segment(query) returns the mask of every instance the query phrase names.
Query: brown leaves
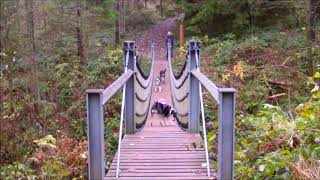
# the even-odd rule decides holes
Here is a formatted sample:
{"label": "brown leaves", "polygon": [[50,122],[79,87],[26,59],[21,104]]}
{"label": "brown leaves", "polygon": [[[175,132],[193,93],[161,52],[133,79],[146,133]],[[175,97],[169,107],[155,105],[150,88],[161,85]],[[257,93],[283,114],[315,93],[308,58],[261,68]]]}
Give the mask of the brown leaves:
{"label": "brown leaves", "polygon": [[40,168],[44,168],[45,163],[52,161],[59,162],[59,164],[65,166],[61,168],[63,168],[73,176],[78,176],[82,174],[85,174],[87,162],[88,153],[87,150],[88,149],[86,140],[78,142],[78,141],[73,139],[63,134],[61,136],[57,138],[56,147],[45,151],[44,150],[39,148],[34,154],[32,158],[35,158],[32,160],[38,162],[38,164]]}

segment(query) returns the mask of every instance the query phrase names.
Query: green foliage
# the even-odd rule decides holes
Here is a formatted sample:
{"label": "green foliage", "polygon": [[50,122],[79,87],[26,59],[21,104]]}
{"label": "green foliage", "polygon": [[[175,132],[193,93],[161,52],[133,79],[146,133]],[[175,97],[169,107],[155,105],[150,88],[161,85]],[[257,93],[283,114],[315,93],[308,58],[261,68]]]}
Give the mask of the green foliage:
{"label": "green foliage", "polygon": [[64,106],[71,103],[72,99],[72,94],[73,94],[78,83],[80,83],[80,77],[82,77],[82,74],[80,69],[80,65],[78,61],[74,60],[75,61],[65,62],[57,65],[55,68],[52,78],[53,83],[51,88],[55,88],[61,90],[58,95],[58,104]]}
{"label": "green foliage", "polygon": [[97,83],[102,80],[106,78],[115,80],[118,76],[114,76],[114,72],[122,72],[123,64],[123,51],[120,47],[117,47],[113,48],[109,48],[106,53],[105,57],[101,58],[99,58],[95,61],[91,61],[88,65],[88,78],[89,80]]}
{"label": "green foliage", "polygon": [[232,53],[235,43],[235,41],[233,40],[224,40],[226,41],[219,42],[216,44],[217,52],[215,56],[216,64],[221,65],[220,67],[227,64],[230,61]]}
{"label": "green foliage", "polygon": [[286,49],[298,48],[302,48],[306,46],[306,40],[305,36],[299,35],[301,36],[297,36],[286,38],[282,43],[282,47]]}
{"label": "green foliage", "polygon": [[152,58],[150,57],[146,57],[143,56],[139,57],[139,58],[138,62],[141,68],[145,75],[146,75],[150,74],[152,62]]}
{"label": "green foliage", "polygon": [[237,45],[237,49],[243,51],[244,51],[250,48],[255,49],[261,49],[267,47],[268,47],[269,44],[262,38],[264,37],[251,36],[249,37],[247,37],[242,40],[239,41],[241,42]]}
{"label": "green foliage", "polygon": [[249,82],[245,84],[245,85],[241,90],[239,96],[240,96],[239,100],[243,103],[243,109],[249,112],[255,112],[261,108],[262,104],[266,102],[266,98],[268,90],[268,89],[265,84],[257,79],[255,80],[249,81]]}
{"label": "green foliage", "polygon": [[264,26],[270,22],[274,23],[281,20],[282,17],[288,16],[290,10],[294,8],[292,3],[282,2],[274,2],[265,0],[261,1],[243,0],[230,1],[218,0],[204,0],[206,1],[195,0],[191,1],[187,0],[177,0],[178,2],[183,8],[186,14],[186,21],[188,25],[186,29],[194,33],[201,33],[205,34],[210,33],[219,33],[230,32],[230,30],[240,33],[244,31],[249,27],[253,25],[260,26]]}
{"label": "green foliage", "polygon": [[21,179],[32,180],[37,178],[35,171],[28,165],[22,164],[18,162],[14,162],[14,163],[7,165],[5,165],[0,167],[0,179],[7,180],[17,179]]}
{"label": "green foliage", "polygon": [[[222,86],[232,86],[238,90],[237,99],[236,134],[235,161],[235,171],[237,179],[303,179],[303,173],[319,171],[319,166],[316,162],[320,159],[319,141],[318,137],[320,129],[319,123],[320,111],[320,96],[319,87],[315,84],[320,76],[318,72],[311,78],[303,74],[303,63],[308,64],[305,40],[300,31],[282,32],[277,29],[261,30],[255,34],[250,33],[238,39],[234,34],[227,34],[221,39],[202,37],[196,38],[202,40],[205,45],[202,50],[201,62],[203,71],[207,73],[216,83]],[[216,130],[218,126],[215,115],[216,109],[207,107],[213,107],[212,100],[205,96],[206,110],[206,119],[212,121],[213,129],[208,131],[210,157],[216,161]],[[269,79],[290,84],[287,86],[281,86],[270,84]],[[274,100],[267,97],[286,92],[286,96]],[[319,57],[316,49],[311,48],[313,57]]]}
{"label": "green foliage", "polygon": [[237,163],[236,164],[237,173],[241,174],[241,178],[253,178],[257,179],[269,177],[278,178],[287,178],[291,176],[288,165],[288,162],[297,160],[299,156],[303,156],[306,160],[311,159],[320,159],[319,146],[315,145],[316,139],[313,129],[319,129],[320,127],[318,123],[319,119],[320,105],[318,100],[320,93],[318,90],[311,98],[309,102],[302,104],[297,107],[297,116],[293,119],[279,107],[267,104],[265,104],[263,109],[259,113],[247,116],[239,116],[240,122],[238,121],[237,127],[241,127],[237,130],[237,138],[238,140],[236,156]]}
{"label": "green foliage", "polygon": [[70,173],[71,172],[66,171],[59,163],[59,161],[47,161],[44,165],[44,177],[47,178],[52,179],[50,178],[57,179],[61,179],[69,177]]}
{"label": "green foliage", "polygon": [[34,140],[33,142],[39,146],[41,148],[48,149],[52,148],[56,148],[56,140],[52,135],[48,135],[38,140]]}

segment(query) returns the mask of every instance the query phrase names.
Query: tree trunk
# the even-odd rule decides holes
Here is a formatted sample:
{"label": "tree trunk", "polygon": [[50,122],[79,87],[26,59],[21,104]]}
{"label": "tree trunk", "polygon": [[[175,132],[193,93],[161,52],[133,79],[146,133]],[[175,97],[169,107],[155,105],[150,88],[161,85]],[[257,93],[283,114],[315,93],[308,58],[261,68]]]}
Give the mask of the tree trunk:
{"label": "tree trunk", "polygon": [[315,27],[316,19],[316,9],[317,11],[316,7],[317,1],[320,1],[318,0],[309,0],[309,4],[308,21],[308,28],[310,39],[314,45],[315,44],[317,43]]}
{"label": "tree trunk", "polygon": [[36,106],[36,102],[37,98],[39,101],[40,97],[40,90],[38,84],[38,75],[37,71],[38,71],[36,59],[36,51],[35,36],[35,32],[34,27],[35,29],[34,17],[33,0],[25,0],[25,6],[27,14],[26,15],[27,32],[28,36],[27,46],[29,47],[31,62],[31,70],[30,77],[29,81],[30,81],[29,85],[30,89],[30,93],[31,95],[29,100],[30,110],[29,116],[30,114],[29,120],[33,123],[35,119],[34,117],[37,112]]}
{"label": "tree trunk", "polygon": [[120,44],[120,39],[119,26],[120,10],[120,0],[117,0],[116,5],[117,16],[115,22],[115,42],[116,44]]}
{"label": "tree trunk", "polygon": [[123,17],[122,22],[123,20],[122,24],[123,28],[122,26],[123,29],[124,34],[126,30],[126,18],[125,20],[126,14],[126,2],[125,4],[126,0],[123,0],[123,6],[122,9],[123,15],[122,19]]}
{"label": "tree trunk", "polygon": [[317,39],[316,41],[315,23],[316,17],[316,2],[319,0],[310,0],[308,1],[307,10],[307,30],[306,34],[307,38],[307,44],[308,48],[307,52],[308,60],[308,66],[309,68],[308,75],[312,76],[314,72],[314,65],[313,61],[312,48],[316,43]]}
{"label": "tree trunk", "polygon": [[85,59],[84,53],[83,36],[82,32],[81,31],[81,5],[79,5],[77,9],[77,12],[78,24],[76,28],[77,41],[78,53],[79,61],[81,65],[84,65],[84,57]]}
{"label": "tree trunk", "polygon": [[42,5],[43,17],[43,23],[45,32],[47,32],[47,13],[45,9],[45,0],[43,0],[41,1]]}
{"label": "tree trunk", "polygon": [[160,14],[163,19],[163,0],[160,0]]}
{"label": "tree trunk", "polygon": [[[34,21],[33,6],[33,0],[26,0],[25,3],[26,8],[27,12],[27,29],[29,37],[29,38],[31,45],[31,49],[33,53],[33,56],[36,52],[35,37],[34,25]],[[35,59],[36,58],[33,58],[33,62]]]}

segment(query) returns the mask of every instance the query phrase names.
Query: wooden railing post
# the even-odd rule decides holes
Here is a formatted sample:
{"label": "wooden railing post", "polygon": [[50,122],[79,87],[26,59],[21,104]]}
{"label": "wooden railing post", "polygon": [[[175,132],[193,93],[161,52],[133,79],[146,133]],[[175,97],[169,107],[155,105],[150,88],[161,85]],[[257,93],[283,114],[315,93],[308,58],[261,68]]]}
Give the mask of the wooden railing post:
{"label": "wooden railing post", "polygon": [[[127,134],[131,134],[135,133],[136,128],[135,117],[135,95],[134,91],[135,87],[134,86],[135,77],[134,75],[125,83],[126,88],[125,97],[125,108],[124,117],[125,121],[126,131]],[[127,52],[129,52],[127,66],[127,68],[135,72],[135,57],[134,59],[135,53],[135,43],[132,41],[125,41],[124,44],[124,59],[126,62],[126,58]]]}
{"label": "wooden railing post", "polygon": [[190,55],[188,60],[190,61],[190,86],[189,93],[190,91],[189,98],[189,108],[188,125],[188,129],[190,133],[199,133],[200,125],[200,120],[199,122],[200,114],[200,106],[199,87],[199,82],[197,78],[191,73],[192,70],[197,69],[196,55],[196,51],[199,51],[200,45],[201,44],[197,41],[189,41],[189,51]]}
{"label": "wooden railing post", "polygon": [[104,124],[103,101],[103,89],[90,89],[86,90],[87,96],[87,115],[88,133],[87,131],[88,137],[88,144],[89,166],[88,170],[89,175],[89,179],[104,179],[105,174],[104,145]]}
{"label": "wooden railing post", "polygon": [[218,179],[233,179],[234,159],[234,154],[235,132],[235,94],[236,90],[232,88],[219,88],[219,97],[218,120]]}

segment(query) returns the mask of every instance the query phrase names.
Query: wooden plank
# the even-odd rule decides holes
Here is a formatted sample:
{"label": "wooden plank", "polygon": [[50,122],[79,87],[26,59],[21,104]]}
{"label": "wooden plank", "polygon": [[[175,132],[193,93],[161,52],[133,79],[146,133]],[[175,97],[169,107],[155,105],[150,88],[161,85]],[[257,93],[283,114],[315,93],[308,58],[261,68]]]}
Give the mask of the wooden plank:
{"label": "wooden plank", "polygon": [[[170,177],[166,176],[168,177],[163,178],[165,177],[152,177],[152,180],[203,180],[208,179],[212,180],[216,178],[212,177],[211,178],[206,176],[193,176],[187,177],[189,176],[179,177]],[[150,177],[125,177],[121,178],[123,177],[118,178],[112,177],[106,177],[106,180],[116,180],[120,179],[133,180],[150,180]]]}
{"label": "wooden plank", "polygon": [[143,142],[159,142],[163,141],[170,142],[170,141],[175,142],[188,142],[192,143],[193,142],[197,142],[202,141],[198,138],[181,137],[171,138],[167,138],[151,137],[131,137],[126,139],[131,142],[132,141],[139,141],[139,140]]}
{"label": "wooden plank", "polygon": [[[133,159],[125,157],[120,159],[120,162],[126,162],[130,163],[132,162],[139,163],[143,162],[150,163],[155,163],[170,162],[168,161],[176,163],[181,162],[206,162],[205,158],[204,157],[196,158],[184,158],[166,159],[159,159],[161,158],[155,159],[148,158],[146,159],[140,159],[142,158]],[[116,162],[116,160],[115,158],[113,162]]]}
{"label": "wooden plank", "polygon": [[175,127],[176,128],[168,128],[166,127],[164,131],[164,128],[160,126],[161,127],[149,126],[151,127],[146,127],[147,129],[140,132],[156,132],[163,133],[167,132],[165,133],[178,132],[183,132],[183,133],[187,131],[181,131],[180,127],[179,129]]}
{"label": "wooden plank", "polygon": [[[122,172],[123,173],[183,173],[187,171],[184,169],[172,169],[174,168],[168,169],[141,169],[130,168],[126,169],[121,169],[120,172],[120,176]],[[204,168],[194,168],[189,172],[196,173],[206,173],[206,169]],[[115,171],[117,170],[109,170],[108,173],[115,174]]]}
{"label": "wooden plank", "polygon": [[[190,166],[188,165],[202,166],[202,163],[204,162],[164,162],[166,163],[160,162],[137,162],[131,161],[133,162],[127,162],[121,163],[121,167],[122,165],[126,166],[124,165],[137,166],[135,165],[140,166]],[[117,164],[111,164],[111,166],[115,166]]]}
{"label": "wooden plank", "polygon": [[[123,151],[125,152],[124,154],[121,150],[121,157],[123,154],[123,157],[132,156],[143,156],[147,157],[151,156],[164,157],[162,156],[173,157],[179,157],[187,155],[202,156],[203,156],[204,151],[165,151],[168,153],[163,153],[163,151],[155,152],[157,153],[150,151],[145,152],[141,151],[139,152],[127,151]],[[172,156],[167,156],[167,155],[171,155]]]}
{"label": "wooden plank", "polygon": [[[158,149],[155,147],[153,148],[147,148],[149,149],[143,148],[123,148],[123,150],[127,150],[138,151],[154,151],[156,152],[164,150],[169,151],[180,151],[178,150],[184,151],[189,149],[185,148],[172,148],[162,149]],[[190,149],[190,151],[204,151],[203,147],[202,149]]]}
{"label": "wooden plank", "polygon": [[181,159],[190,158],[202,158],[206,156],[203,154],[166,154],[168,155],[164,154],[129,154],[131,155],[122,154],[124,155],[120,157],[124,157],[137,158],[146,158],[144,159],[152,158],[156,159],[158,158],[162,159],[160,158],[167,159],[174,159],[183,158]]}
{"label": "wooden plank", "polygon": [[189,136],[190,134],[183,132],[145,132],[137,134],[137,136],[144,135],[156,135],[154,134],[159,135],[163,135],[161,136],[168,135],[172,136],[174,135],[178,135]]}
{"label": "wooden plank", "polygon": [[123,143],[128,142],[133,142],[135,141],[143,143],[144,142],[152,142],[157,143],[164,142],[168,143],[177,142],[189,143],[196,142],[202,142],[204,141],[200,138],[192,138],[188,137],[182,138],[156,138],[154,137],[152,138],[138,137],[134,138],[126,138],[122,140]]}
{"label": "wooden plank", "polygon": [[[152,173],[120,173],[120,176],[123,177],[165,177],[169,176],[173,177],[176,176],[180,177],[187,176],[205,176],[206,174],[207,173],[199,172],[191,172],[173,173],[156,173],[150,172]],[[108,172],[107,177],[114,177],[115,175],[115,173],[109,173]]]}
{"label": "wooden plank", "polygon": [[205,157],[201,156],[193,157],[195,156],[190,156],[186,158],[180,157],[174,157],[176,158],[170,157],[167,158],[159,157],[152,158],[152,156],[147,157],[139,156],[135,156],[129,157],[131,156],[127,156],[125,157],[121,157],[121,160],[130,160],[134,161],[143,160],[155,160],[155,162],[159,160],[166,160],[171,162],[172,161],[181,159],[180,160],[190,161],[194,159],[194,160],[205,159]]}
{"label": "wooden plank", "polygon": [[[134,162],[138,163],[143,162],[148,162],[152,163],[153,162],[157,163],[166,162],[205,162],[205,157],[189,158],[182,158],[162,159],[158,158],[154,159],[148,158],[144,159],[140,158],[133,159],[129,157],[128,157],[121,158],[120,162],[129,162],[127,163]],[[116,160],[115,158],[113,162],[116,162],[117,158]],[[152,161],[153,160],[155,161]]]}
{"label": "wooden plank", "polygon": [[164,141],[158,142],[146,142],[142,141],[140,142],[134,141],[136,142],[128,141],[122,141],[122,144],[125,145],[192,145],[194,143],[199,143],[202,141],[196,142],[173,142],[169,141],[169,142]]}
{"label": "wooden plank", "polygon": [[[137,165],[133,167],[134,166],[128,165],[122,165],[121,164],[120,169],[127,169],[132,168],[144,170],[145,168],[145,170],[156,169],[172,169],[172,167],[167,165],[164,165],[160,166],[162,165],[150,166],[145,166]],[[201,168],[205,169],[206,168],[198,165],[186,165],[184,166],[176,166],[175,169],[182,169],[189,170],[195,168]],[[116,168],[116,166],[111,166],[110,165],[109,170],[115,170]]]}
{"label": "wooden plank", "polygon": [[[140,144],[142,146],[149,146],[147,145],[152,146],[152,145],[154,146],[165,147],[165,145],[168,145],[169,147],[174,146],[180,146],[178,147],[186,146],[184,147],[188,146],[194,148],[193,144],[195,143],[178,143],[180,144],[170,143],[171,144],[164,142],[156,142],[158,143],[153,142],[149,142],[149,143]],[[134,143],[127,144],[123,144],[121,145],[128,146],[138,146],[140,145],[136,145],[140,143],[138,142],[132,142]],[[198,145],[197,144],[197,148],[203,147]]]}
{"label": "wooden plank", "polygon": [[132,158],[137,158],[137,159],[141,157],[146,159],[154,157],[156,160],[156,158],[171,159],[177,159],[181,158],[179,159],[192,158],[202,158],[206,156],[203,154],[177,154],[171,155],[161,154],[157,155],[159,154],[145,154],[139,153],[141,154],[133,154],[121,156],[121,157]]}
{"label": "wooden plank", "polygon": [[175,138],[179,137],[190,138],[196,138],[203,139],[199,136],[201,135],[194,135],[194,136],[182,134],[181,135],[177,134],[179,135],[162,134],[156,133],[154,133],[150,135],[142,135],[130,136],[126,135],[125,138],[147,138],[145,137],[150,138],[155,137],[155,138],[159,137],[157,138]]}
{"label": "wooden plank", "polygon": [[126,73],[121,76],[109,86],[103,91],[103,104],[104,104],[119,90],[127,81],[133,74],[133,72],[132,70],[128,69]]}
{"label": "wooden plank", "polygon": [[[171,144],[147,144],[143,145],[139,144],[123,144],[122,147],[125,148],[155,148],[159,149],[166,148],[190,148],[188,149],[195,148],[191,145],[193,144],[183,144],[179,145]],[[201,148],[200,146],[199,148]]]}

